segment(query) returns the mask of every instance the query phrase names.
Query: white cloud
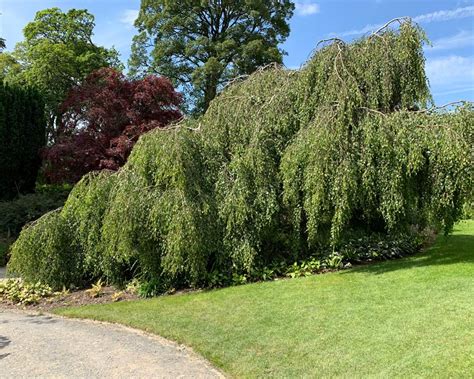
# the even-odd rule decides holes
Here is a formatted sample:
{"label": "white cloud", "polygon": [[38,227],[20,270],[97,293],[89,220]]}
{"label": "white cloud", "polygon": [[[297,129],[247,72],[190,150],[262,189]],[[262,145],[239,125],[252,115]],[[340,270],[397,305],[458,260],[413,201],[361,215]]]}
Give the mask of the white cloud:
{"label": "white cloud", "polygon": [[463,7],[450,10],[443,10],[426,14],[420,15],[413,18],[413,21],[420,23],[429,23],[439,21],[443,21],[464,18],[474,16],[474,6],[466,6],[468,7]]}
{"label": "white cloud", "polygon": [[372,32],[384,25],[382,24],[369,24],[364,27],[360,29],[356,29],[343,32],[339,33],[330,33],[331,36],[336,36],[336,35],[340,37],[350,36],[363,34],[367,33]]}
{"label": "white cloud", "polygon": [[467,86],[474,86],[474,56],[466,57],[455,55],[451,55],[430,59],[428,59],[426,63],[426,72],[432,86],[437,87],[436,90],[441,89],[449,91],[455,87],[460,85]]}
{"label": "white cloud", "polygon": [[123,12],[121,17],[120,20],[123,23],[129,26],[133,26],[135,21],[138,17],[139,11],[137,10],[132,9],[128,9]]}
{"label": "white cloud", "polygon": [[[474,16],[474,6],[468,6],[466,7],[461,7],[450,10],[442,10],[435,12],[419,15],[412,18],[412,20],[418,23],[428,23],[440,21],[444,21],[465,18]],[[331,37],[336,35],[341,37],[359,35],[374,31],[383,26],[383,24],[370,24],[372,25],[367,25],[360,29],[356,29],[347,31],[340,33],[331,33]]]}
{"label": "white cloud", "polygon": [[446,50],[460,48],[474,45],[474,38],[472,32],[466,31],[460,31],[460,32],[452,36],[445,37],[432,41],[432,47],[429,47],[425,50],[429,51],[433,51]]}
{"label": "white cloud", "polygon": [[320,8],[319,4],[313,2],[305,1],[299,1],[295,2],[295,8],[296,14],[302,16],[306,16],[316,14],[320,12]]}
{"label": "white cloud", "polygon": [[474,84],[473,84],[469,86],[454,87],[456,88],[454,88],[446,91],[436,92],[435,95],[438,96],[444,96],[458,94],[463,94],[470,93],[472,98],[474,94]]}

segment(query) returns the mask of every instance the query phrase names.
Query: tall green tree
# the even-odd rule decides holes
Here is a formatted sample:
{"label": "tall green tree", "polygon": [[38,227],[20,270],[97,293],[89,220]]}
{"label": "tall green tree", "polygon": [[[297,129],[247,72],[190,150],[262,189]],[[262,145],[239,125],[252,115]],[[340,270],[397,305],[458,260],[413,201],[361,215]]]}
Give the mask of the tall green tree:
{"label": "tall green tree", "polygon": [[138,18],[135,23],[139,32],[134,38],[131,57],[129,62],[131,75],[141,76],[150,73],[167,76],[178,86],[182,87],[188,95],[188,105],[198,113],[205,111],[223,84],[233,77],[253,72],[258,67],[273,62],[281,63],[284,51],[277,47],[288,37],[290,29],[288,23],[293,13],[294,5],[290,0],[142,0]]}
{"label": "tall green tree", "polygon": [[63,12],[58,8],[52,8],[37,12],[33,21],[27,24],[24,30],[24,41],[17,44],[13,52],[4,57],[2,70],[7,82],[25,84],[37,88],[45,99],[48,122],[48,133],[50,138],[54,136],[54,131],[61,114],[60,105],[72,87],[79,84],[88,74],[97,69],[104,67],[120,67],[117,50],[98,46],[92,41],[94,25],[94,16],[86,10],[80,10],[72,9],[67,12]]}
{"label": "tall green tree", "polygon": [[11,53],[7,52],[0,52],[0,82],[1,84],[4,80],[8,81],[13,82],[17,81],[22,70],[21,64],[15,59]]}

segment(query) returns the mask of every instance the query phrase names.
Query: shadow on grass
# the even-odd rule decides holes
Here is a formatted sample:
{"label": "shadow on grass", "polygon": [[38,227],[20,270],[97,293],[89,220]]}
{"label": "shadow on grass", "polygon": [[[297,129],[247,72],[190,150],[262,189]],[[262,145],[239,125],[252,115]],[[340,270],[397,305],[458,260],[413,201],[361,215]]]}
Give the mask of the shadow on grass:
{"label": "shadow on grass", "polygon": [[397,270],[401,270],[427,266],[456,264],[463,263],[470,263],[474,264],[474,235],[456,234],[458,235],[442,236],[438,237],[437,242],[431,247],[415,255],[398,260],[377,262],[361,266],[357,266],[351,270],[343,272],[343,274],[349,274],[355,272],[360,273],[360,272],[376,274],[381,274]]}

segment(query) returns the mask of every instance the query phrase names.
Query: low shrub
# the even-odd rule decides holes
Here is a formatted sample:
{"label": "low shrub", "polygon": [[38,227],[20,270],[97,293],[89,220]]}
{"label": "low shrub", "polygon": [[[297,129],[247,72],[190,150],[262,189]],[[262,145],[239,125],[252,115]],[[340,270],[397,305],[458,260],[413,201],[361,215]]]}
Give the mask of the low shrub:
{"label": "low shrub", "polygon": [[165,293],[171,289],[171,287],[162,282],[159,278],[155,278],[150,280],[144,281],[140,283],[138,288],[137,293],[140,297],[146,298],[158,296]]}
{"label": "low shrub", "polygon": [[71,188],[67,186],[40,186],[34,194],[21,195],[17,198],[13,200],[0,202],[0,236],[16,238],[24,225],[37,219],[48,212],[63,206]]}
{"label": "low shrub", "polygon": [[[283,262],[257,270],[243,280],[247,281],[263,281],[272,280],[277,277],[282,276],[286,276],[292,278],[308,276],[330,270],[335,270],[349,268],[356,264],[366,263],[374,261],[396,259],[414,254],[421,249],[423,241],[422,235],[414,233],[395,237],[391,237],[376,235],[363,237],[349,240],[339,246],[337,251],[333,251],[329,253],[318,254],[302,260],[291,263]],[[237,281],[230,281],[234,285],[239,284],[243,279],[239,277]]]}
{"label": "low shrub", "polygon": [[386,260],[399,258],[413,254],[419,251],[423,242],[422,236],[413,234],[414,235],[401,236],[389,238],[385,238],[370,236],[366,236],[356,239],[350,240],[340,248],[340,254],[343,260],[352,263],[368,262],[378,260]]}
{"label": "low shrub", "polygon": [[9,279],[5,281],[0,281],[0,302],[9,302],[14,304],[25,305],[36,304],[43,298],[52,296],[54,294],[51,288],[47,285],[39,283],[26,283],[20,279]]}
{"label": "low shrub", "polygon": [[[412,255],[419,252],[425,239],[422,234],[413,232],[409,234],[389,237],[381,235],[364,236],[350,239],[339,245],[337,251],[331,251],[329,246],[326,250],[305,259],[294,261],[282,261],[274,262],[270,265],[257,267],[250,273],[224,273],[215,270],[207,275],[204,287],[215,288],[233,285],[239,285],[251,282],[268,281],[283,277],[293,278],[304,277],[324,272],[350,268],[355,264],[361,264],[375,261],[396,259]],[[169,289],[162,286],[159,291],[153,293],[164,293]]]}
{"label": "low shrub", "polygon": [[85,291],[91,298],[95,298],[100,297],[103,293],[103,283],[101,279],[100,279],[94,284],[93,284],[91,288]]}
{"label": "low shrub", "polygon": [[127,293],[132,294],[144,298],[148,298],[158,296],[162,294],[172,292],[174,289],[170,287],[170,284],[161,282],[158,278],[154,278],[149,280],[135,278],[127,282],[120,294]]}

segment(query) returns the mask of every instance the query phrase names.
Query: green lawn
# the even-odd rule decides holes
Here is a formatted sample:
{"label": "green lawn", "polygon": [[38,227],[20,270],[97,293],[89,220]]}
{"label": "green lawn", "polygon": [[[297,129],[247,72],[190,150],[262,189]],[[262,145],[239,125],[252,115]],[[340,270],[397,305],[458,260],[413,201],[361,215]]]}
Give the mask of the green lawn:
{"label": "green lawn", "polygon": [[453,237],[439,237],[437,243],[425,253],[408,259],[386,262],[352,269],[347,271],[304,278],[247,285],[206,292],[169,296],[148,300],[59,310],[58,313],[69,316],[111,321],[150,331],[192,347],[229,375],[239,377],[287,377],[306,376],[329,377],[337,376],[350,377],[376,376],[381,377],[472,377],[474,373],[474,221],[464,221],[457,225]]}

